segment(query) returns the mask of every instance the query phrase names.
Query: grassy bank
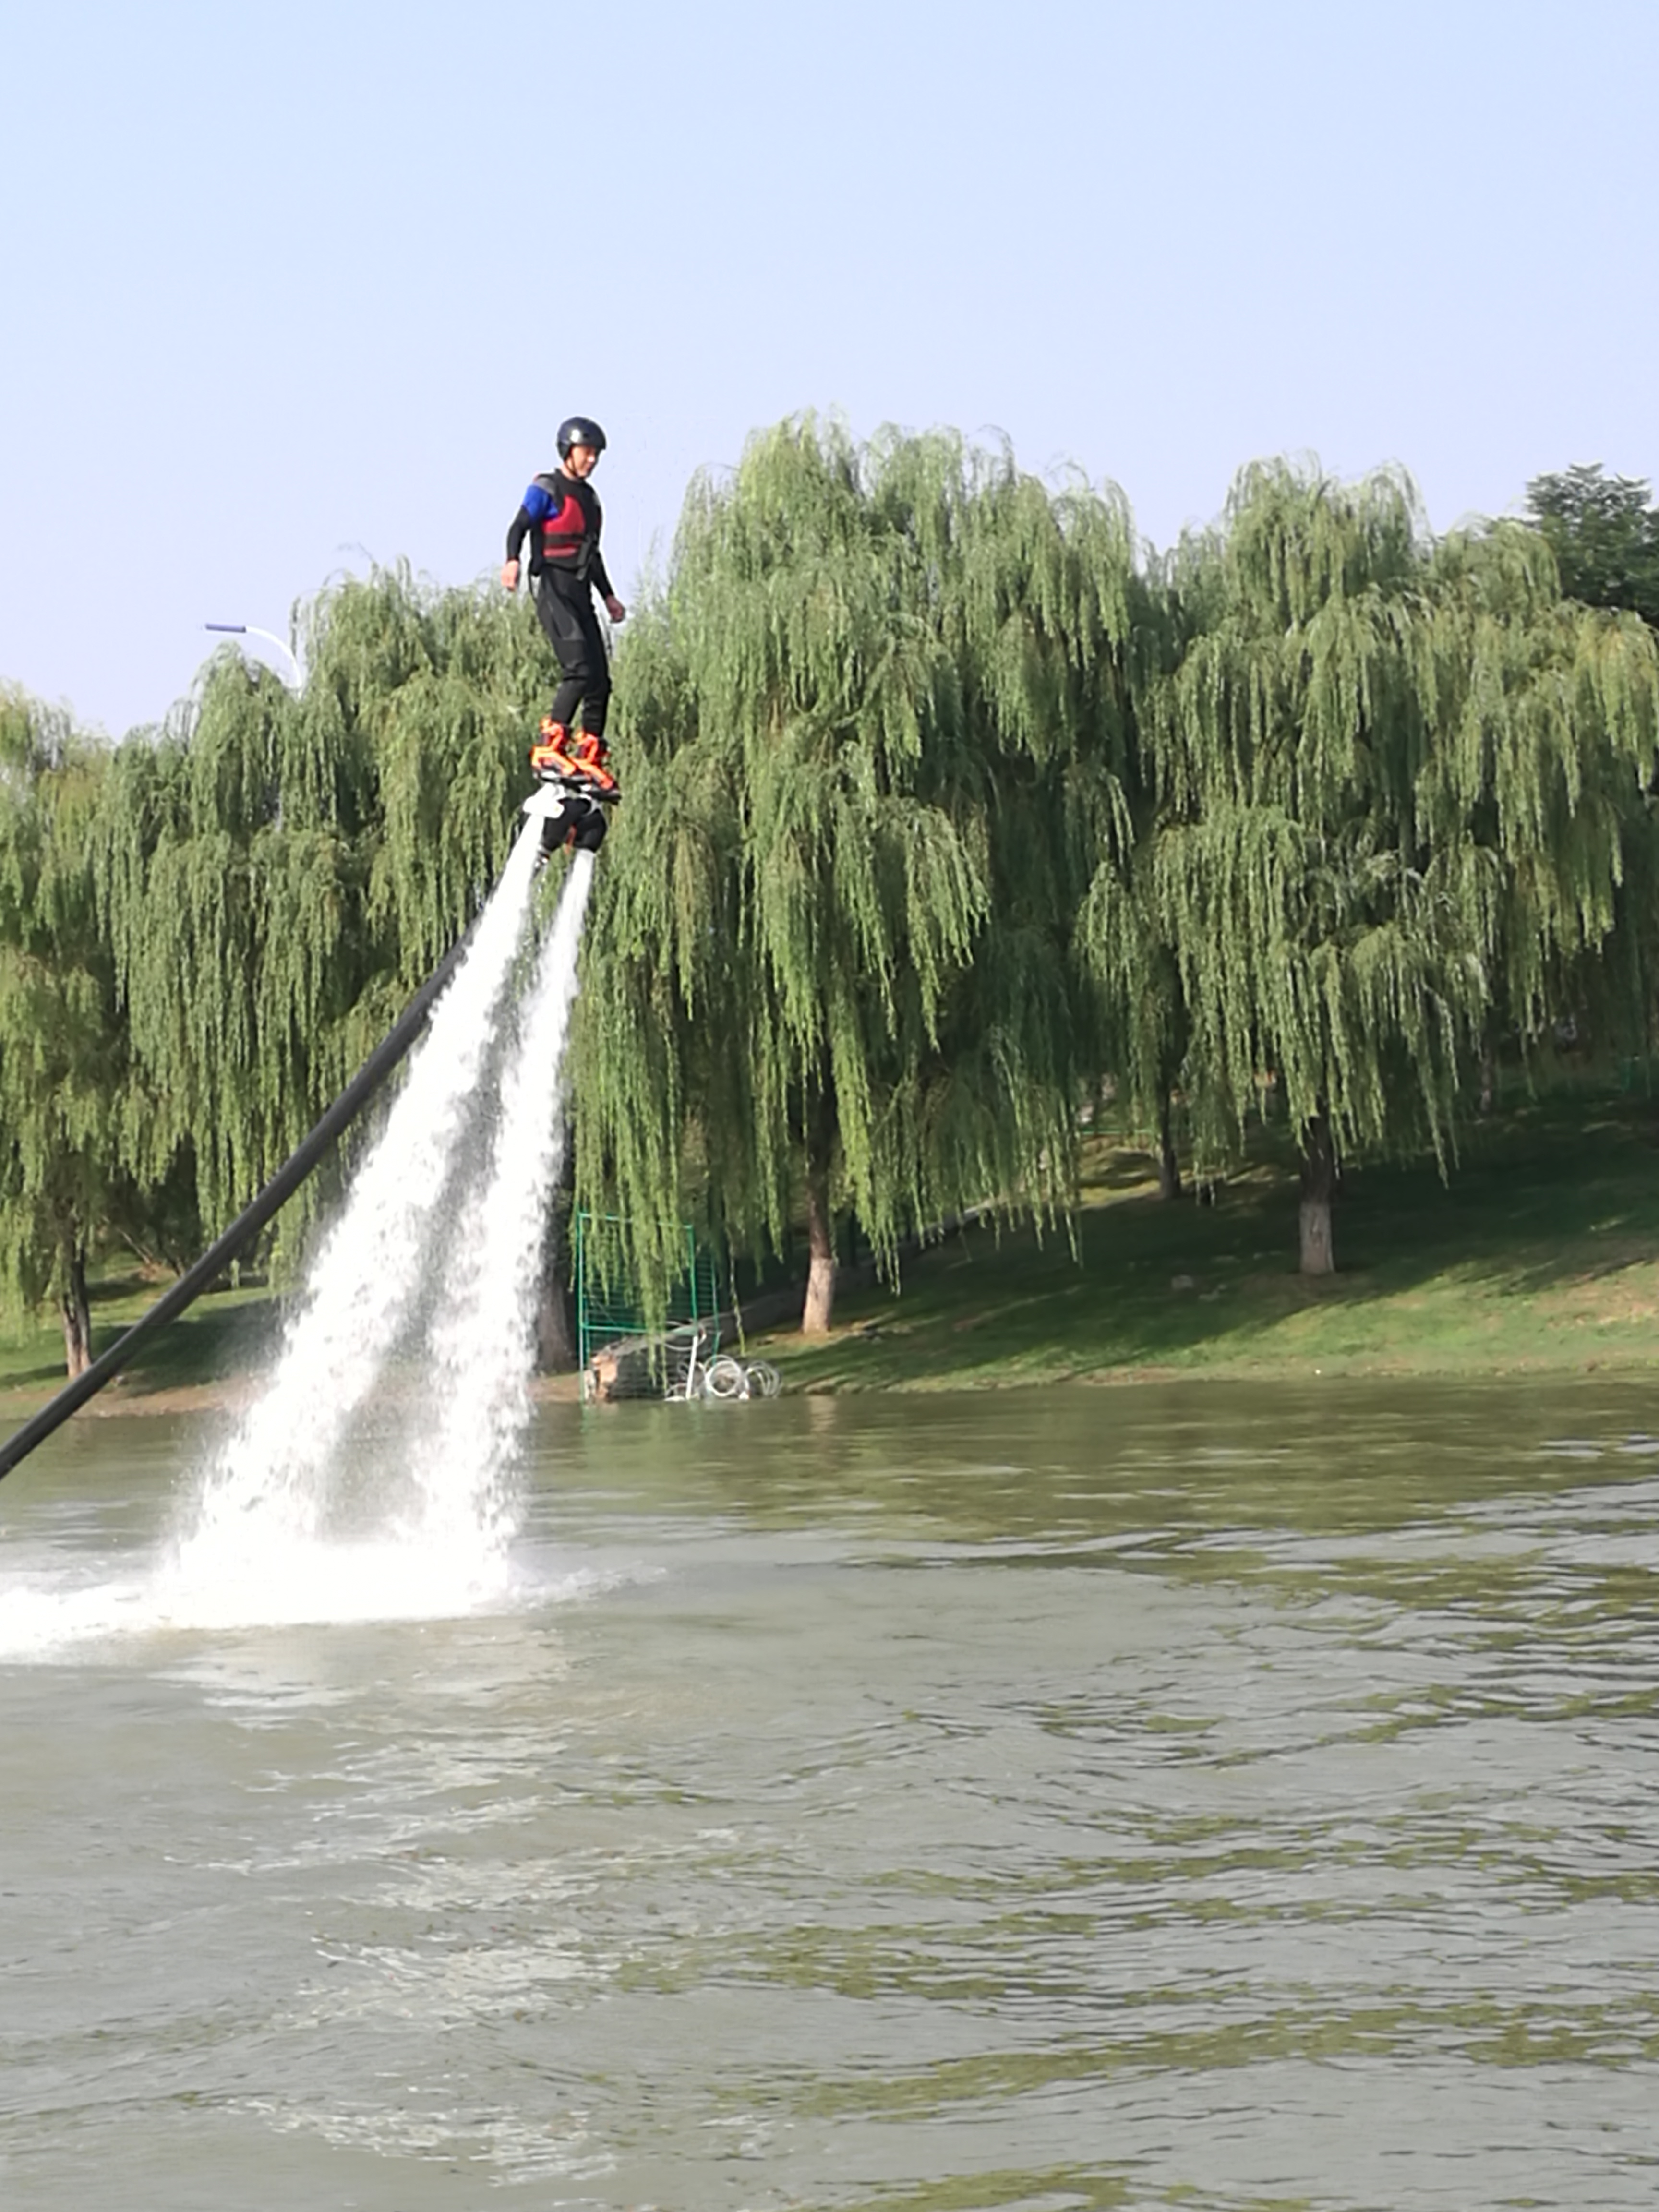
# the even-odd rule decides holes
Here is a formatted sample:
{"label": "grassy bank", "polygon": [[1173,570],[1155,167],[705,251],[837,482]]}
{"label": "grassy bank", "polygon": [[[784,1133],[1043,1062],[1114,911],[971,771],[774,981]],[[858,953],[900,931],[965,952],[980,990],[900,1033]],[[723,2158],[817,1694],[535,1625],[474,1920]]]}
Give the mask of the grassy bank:
{"label": "grassy bank", "polygon": [[[96,1403],[111,1411],[120,1403],[170,1395],[220,1395],[249,1365],[275,1322],[274,1301],[258,1285],[209,1294],[143,1345],[131,1372],[109,1386]],[[20,1320],[15,1316],[0,1318],[0,1427],[22,1422],[65,1382],[62,1328],[52,1315]],[[155,1301],[172,1279],[131,1273],[100,1279],[90,1286],[94,1352],[100,1354]]]}
{"label": "grassy bank", "polygon": [[1328,1374],[1466,1376],[1659,1368],[1659,1103],[1643,1096],[1524,1103],[1469,1138],[1448,1184],[1431,1164],[1351,1171],[1336,1212],[1337,1276],[1312,1281],[1296,1272],[1297,1189],[1288,1158],[1268,1155],[1217,1188],[1214,1205],[1160,1200],[1146,1156],[1101,1142],[1092,1149],[1074,1240],[972,1230],[906,1263],[900,1296],[874,1286],[843,1298],[831,1339],[811,1348],[785,1333],[764,1340],[789,1389],[858,1390],[1012,1386],[1069,1379],[1104,1382],[1181,1375],[1272,1378]]}
{"label": "grassy bank", "polygon": [[[1296,1273],[1297,1186],[1288,1158],[1268,1152],[1217,1188],[1214,1205],[1159,1200],[1146,1154],[1104,1138],[1091,1144],[1074,1239],[972,1229],[908,1261],[898,1296],[878,1285],[843,1294],[831,1338],[807,1347],[788,1330],[750,1341],[781,1368],[788,1389],[844,1391],[1003,1387],[1070,1380],[1107,1382],[1180,1375],[1268,1378],[1340,1374],[1448,1376],[1659,1370],[1659,1101],[1622,1095],[1521,1103],[1471,1136],[1449,1184],[1429,1165],[1365,1167],[1350,1173],[1336,1214],[1338,1276],[1312,1282]],[[275,1318],[264,1294],[252,1289],[208,1297],[147,1346],[133,1370],[99,1403],[106,1408],[222,1394],[243,1370]],[[52,1322],[0,1330],[0,1420],[21,1421],[62,1382],[61,1335]],[[151,1302],[160,1285],[131,1277],[98,1286],[94,1340],[100,1350]]]}

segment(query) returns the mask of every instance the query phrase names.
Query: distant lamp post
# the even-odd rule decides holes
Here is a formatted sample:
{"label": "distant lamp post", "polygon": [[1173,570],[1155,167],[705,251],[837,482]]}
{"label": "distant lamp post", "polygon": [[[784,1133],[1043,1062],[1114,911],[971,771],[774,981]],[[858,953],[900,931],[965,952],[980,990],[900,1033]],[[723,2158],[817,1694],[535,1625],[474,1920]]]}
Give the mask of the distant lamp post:
{"label": "distant lamp post", "polygon": [[283,657],[291,672],[290,688],[297,694],[303,690],[304,677],[301,664],[289,646],[278,637],[266,629],[247,624],[208,622],[203,626],[210,632],[258,638],[267,643]]}

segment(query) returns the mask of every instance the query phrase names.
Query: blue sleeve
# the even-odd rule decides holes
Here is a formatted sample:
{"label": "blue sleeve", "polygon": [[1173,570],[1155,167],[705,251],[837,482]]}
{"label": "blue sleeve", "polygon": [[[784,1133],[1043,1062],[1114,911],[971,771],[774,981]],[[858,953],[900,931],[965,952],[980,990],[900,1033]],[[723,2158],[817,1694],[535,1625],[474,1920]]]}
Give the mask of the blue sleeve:
{"label": "blue sleeve", "polygon": [[524,495],[523,509],[534,523],[543,522],[553,509],[554,502],[548,491],[539,484],[532,483]]}

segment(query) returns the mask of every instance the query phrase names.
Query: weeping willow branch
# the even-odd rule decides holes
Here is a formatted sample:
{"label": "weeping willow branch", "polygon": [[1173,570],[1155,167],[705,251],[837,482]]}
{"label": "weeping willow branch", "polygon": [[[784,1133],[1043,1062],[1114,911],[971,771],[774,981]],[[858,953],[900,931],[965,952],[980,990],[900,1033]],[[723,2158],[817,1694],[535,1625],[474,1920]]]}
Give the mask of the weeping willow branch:
{"label": "weeping willow branch", "polygon": [[1123,1068],[1133,1096],[1152,1111],[1174,1062],[1203,1142],[1220,1149],[1237,1141],[1270,1074],[1294,1128],[1328,1131],[1337,1155],[1428,1141],[1445,1158],[1465,1068],[1496,1023],[1535,1036],[1623,926],[1620,966],[1627,1022],[1644,1018],[1654,925],[1625,894],[1629,881],[1653,884],[1655,839],[1644,795],[1655,756],[1659,681],[1652,634],[1636,620],[1562,602],[1549,552],[1532,533],[1505,526],[1432,544],[1407,479],[1391,471],[1346,488],[1279,465],[1245,471],[1218,530],[1187,543],[1171,568],[1182,650],[1142,680],[1138,724],[1143,748],[1133,844],[1102,858],[1081,911],[1080,948],[1117,1012]]}
{"label": "weeping willow branch", "polygon": [[805,419],[754,439],[732,482],[693,486],[665,582],[629,641],[617,693],[629,797],[611,842],[589,951],[576,1054],[582,1202],[627,1218],[632,1263],[660,1301],[687,1212],[739,1247],[781,1249],[805,1205],[809,1171],[892,1267],[902,1237],[972,1201],[1053,1214],[1072,1194],[1075,1102],[1096,1066],[1095,994],[1069,964],[1069,933],[1101,844],[1127,828],[1119,782],[1130,745],[1127,666],[1139,592],[1122,504],[1074,488],[1061,497],[952,437],[885,435],[860,448],[837,429]]}

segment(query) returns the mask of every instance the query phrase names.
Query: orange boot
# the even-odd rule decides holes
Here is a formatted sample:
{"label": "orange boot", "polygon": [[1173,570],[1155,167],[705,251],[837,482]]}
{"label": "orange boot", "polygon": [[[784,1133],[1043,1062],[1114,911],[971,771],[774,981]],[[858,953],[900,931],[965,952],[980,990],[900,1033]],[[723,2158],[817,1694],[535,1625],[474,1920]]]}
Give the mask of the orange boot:
{"label": "orange boot", "polygon": [[571,775],[580,772],[571,752],[570,735],[565,726],[545,716],[539,726],[537,740],[531,748],[529,758],[532,772],[539,775]]}
{"label": "orange boot", "polygon": [[584,731],[571,742],[569,750],[578,773],[601,792],[615,792],[617,781],[608,767],[608,751],[603,737],[592,735]]}

